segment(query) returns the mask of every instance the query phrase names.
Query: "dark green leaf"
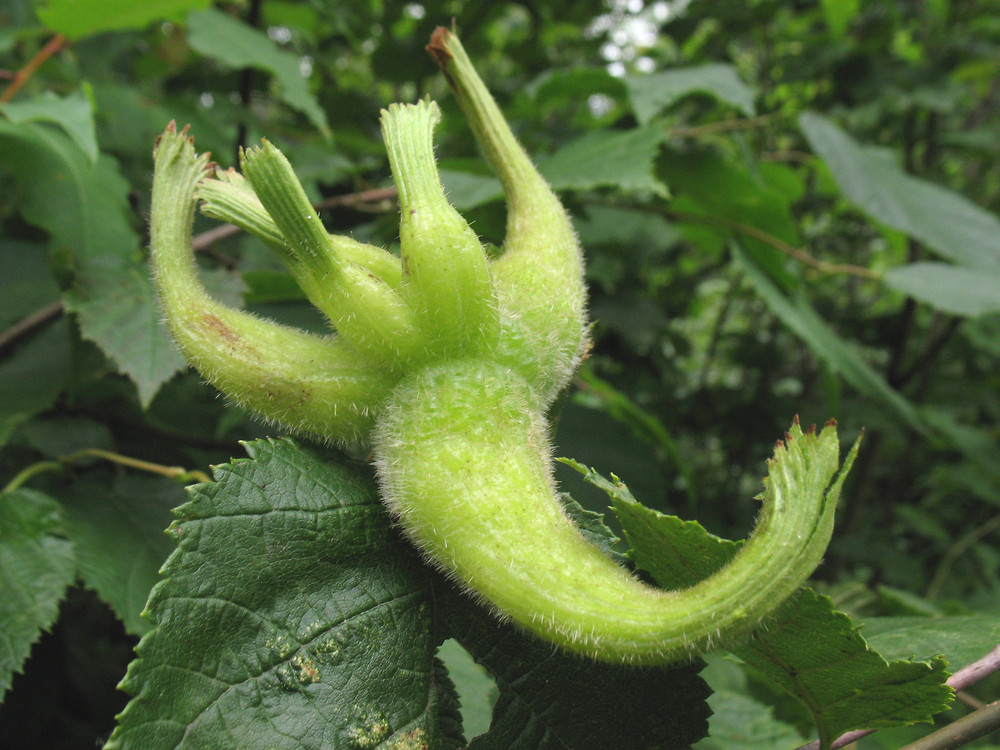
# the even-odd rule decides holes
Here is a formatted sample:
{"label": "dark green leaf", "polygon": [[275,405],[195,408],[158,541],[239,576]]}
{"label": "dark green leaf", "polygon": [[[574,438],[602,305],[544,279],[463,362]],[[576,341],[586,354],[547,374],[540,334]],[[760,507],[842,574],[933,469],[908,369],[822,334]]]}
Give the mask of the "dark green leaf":
{"label": "dark green leaf", "polygon": [[710,654],[707,658],[708,665],[702,674],[714,691],[708,702],[713,711],[709,724],[709,736],[696,745],[696,750],[761,750],[773,748],[796,748],[807,740],[795,728],[775,718],[772,708],[755,699],[752,695],[745,670],[731,657]]}
{"label": "dark green leaf", "polygon": [[[58,319],[31,335],[10,345],[0,358],[0,446],[6,442],[14,428],[53,403],[68,377],[70,364],[70,335],[66,322]],[[49,269],[44,247],[32,243],[9,240],[0,245],[0,330],[20,321],[57,301],[59,290]]]}
{"label": "dark green leaf", "polygon": [[0,120],[0,157],[18,181],[21,213],[27,220],[50,233],[55,257],[63,258],[76,274],[72,288],[64,297],[68,309],[79,314],[82,335],[96,342],[139,387],[141,400],[147,404],[160,386],[183,365],[161,322],[151,283],[139,249],[139,238],[127,218],[129,185],[122,179],[113,160],[103,156],[94,164],[74,143],[57,130],[30,122],[15,124]]}
{"label": "dark green leaf", "polygon": [[117,482],[113,492],[97,484],[77,483],[58,497],[63,506],[67,534],[75,546],[80,575],[85,585],[95,590],[114,610],[131,634],[142,635],[150,629],[149,622],[139,617],[153,586],[158,580],[158,571],[174,546],[164,532],[172,518],[170,510],[184,500],[185,494],[180,485],[168,480],[144,477],[128,477]]}
{"label": "dark green leaf", "polygon": [[436,676],[423,570],[394,535],[369,477],[287,440],[247,443],[250,458],[216,468],[217,482],[192,488],[192,500],[178,509],[171,529],[179,545],[163,568],[164,580],[153,589],[147,609],[157,628],[144,637],[122,686],[134,695],[108,745],[113,748],[233,748],[370,747],[423,742],[439,748],[456,745],[438,726],[439,701],[450,711],[450,683]]}
{"label": "dark green leaf", "polygon": [[665,149],[657,167],[677,197],[672,206],[679,214],[677,222],[691,222],[727,240],[735,237],[757,263],[785,288],[794,287],[798,280],[786,269],[787,258],[769,243],[755,236],[753,232],[762,232],[792,246],[798,246],[800,240],[798,230],[790,209],[790,197],[786,190],[779,190],[734,161],[725,159],[718,153],[704,149],[685,151]]}
{"label": "dark green leaf", "polygon": [[526,93],[534,99],[536,103],[552,106],[565,106],[571,103],[584,101],[594,94],[602,94],[615,98],[623,98],[626,93],[626,88],[622,79],[611,75],[605,68],[578,66],[571,68],[546,71],[527,87]]}
{"label": "dark green leaf", "polygon": [[84,449],[95,449],[111,450],[113,442],[112,434],[106,425],[86,418],[54,416],[50,418],[36,418],[22,428],[21,435],[25,442],[41,453],[49,458],[58,459]]}
{"label": "dark green leaf", "polygon": [[61,391],[69,375],[71,344],[70,332],[66,321],[57,321],[19,345],[11,355],[0,363],[0,445],[5,444],[15,427],[53,404]]}
{"label": "dark green leaf", "polygon": [[43,630],[50,627],[58,614],[59,603],[75,575],[75,558],[72,544],[63,536],[59,505],[51,497],[25,488],[0,494],[0,635],[0,700],[10,687],[13,674],[20,670],[32,646]]}
{"label": "dark green leaf", "polygon": [[851,729],[888,727],[928,721],[950,704],[953,693],[944,683],[948,675],[943,660],[917,661],[898,660],[889,662],[867,644],[848,617],[834,609],[831,600],[808,589],[803,589],[780,609],[769,626],[757,632],[747,644],[731,650],[773,682],[797,698],[812,712],[821,737],[831,739]]}
{"label": "dark green leaf", "polygon": [[641,124],[646,124],[662,111],[683,97],[693,94],[706,94],[735,107],[748,116],[755,115],[754,91],[740,79],[734,67],[727,64],[713,63],[689,68],[679,68],[652,74],[628,76],[625,81],[635,114]]}
{"label": "dark green leaf", "polygon": [[[726,647],[790,695],[796,697],[812,713],[821,737],[834,738],[852,728],[895,726],[929,720],[932,715],[946,708],[951,698],[942,661],[921,662],[897,661],[890,663],[867,645],[847,616],[834,610],[831,600],[803,587],[744,643]],[[586,478],[606,490],[626,531],[637,566],[650,572],[658,583],[665,588],[685,587],[709,576],[728,562],[738,550],[738,544],[707,533],[697,522],[686,522],[639,505],[620,481],[609,481],[590,470]]]}
{"label": "dark green leaf", "polygon": [[486,203],[498,200],[503,196],[501,185],[498,180],[494,177],[453,170],[441,169],[440,176],[450,202],[459,210],[467,210]]}
{"label": "dark green leaf", "polygon": [[162,384],[185,366],[184,360],[170,339],[155,297],[155,291],[145,264],[130,264],[111,268],[103,273],[91,273],[98,270],[95,264],[82,273],[73,294],[66,300],[79,319],[82,332],[101,347],[136,385],[142,406],[148,406]]}

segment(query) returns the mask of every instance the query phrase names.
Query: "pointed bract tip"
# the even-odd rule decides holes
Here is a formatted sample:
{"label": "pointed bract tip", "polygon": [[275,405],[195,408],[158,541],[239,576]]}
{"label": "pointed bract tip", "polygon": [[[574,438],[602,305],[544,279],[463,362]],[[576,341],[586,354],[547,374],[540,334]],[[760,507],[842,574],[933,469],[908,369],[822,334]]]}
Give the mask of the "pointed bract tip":
{"label": "pointed bract tip", "polygon": [[454,57],[448,48],[448,41],[453,32],[442,26],[438,26],[433,32],[429,43],[425,48],[426,50],[442,70],[450,86],[454,89],[454,83],[452,78],[448,72],[448,66]]}
{"label": "pointed bract tip", "polygon": [[[831,418],[825,424],[826,427],[836,427],[837,423],[835,419]],[[863,427],[862,430],[863,432]]]}

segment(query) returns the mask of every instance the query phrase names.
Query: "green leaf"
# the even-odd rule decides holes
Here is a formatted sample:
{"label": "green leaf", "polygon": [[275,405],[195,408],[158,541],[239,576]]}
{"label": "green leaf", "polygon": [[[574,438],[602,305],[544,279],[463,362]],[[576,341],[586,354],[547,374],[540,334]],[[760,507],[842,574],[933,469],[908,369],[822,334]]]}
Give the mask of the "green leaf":
{"label": "green leaf", "polygon": [[326,116],[315,97],[309,90],[307,78],[301,72],[299,58],[292,53],[279,49],[267,35],[217,10],[211,9],[193,12],[188,17],[188,42],[194,50],[235,70],[252,67],[264,70],[274,76],[281,96],[288,105],[306,115],[315,127],[325,134],[329,134]]}
{"label": "green leaf", "polygon": [[473,737],[486,732],[489,728],[493,709],[497,696],[496,684],[487,671],[473,660],[470,654],[466,651],[453,639],[447,639],[438,650],[438,656],[446,665],[461,702],[461,716],[465,734]]}
{"label": "green leaf", "polygon": [[813,149],[825,162],[847,199],[875,220],[905,233],[921,241],[938,254],[961,265],[1000,275],[1000,219],[953,191],[908,175],[896,164],[892,153],[883,149],[861,146],[828,119],[815,113],[805,113],[799,119],[800,126]]}
{"label": "green leaf", "polygon": [[602,94],[612,99],[623,99],[626,94],[626,89],[623,80],[610,74],[605,67],[579,65],[570,68],[554,69],[543,72],[525,88],[525,93],[531,97],[537,106],[564,107],[584,101],[596,94]]}
{"label": "green leaf", "polygon": [[834,609],[832,601],[808,589],[803,589],[777,612],[770,626],[757,632],[747,644],[731,650],[772,682],[799,700],[813,715],[821,739],[830,740],[851,729],[888,727],[931,721],[933,715],[947,708],[953,696],[951,689],[944,684],[947,677],[945,660],[916,661],[898,660],[889,662],[867,644],[848,617]]}
{"label": "green leaf", "polygon": [[17,347],[16,351],[0,363],[0,446],[6,443],[15,427],[48,408],[56,401],[70,375],[71,351],[71,337],[67,321],[58,321],[33,336],[26,342]]}
{"label": "green leaf", "polygon": [[883,277],[887,285],[935,308],[954,315],[971,316],[1000,312],[1000,270],[975,269],[938,262],[918,262],[889,269]]}
{"label": "green leaf", "polygon": [[181,486],[169,480],[145,477],[128,476],[117,482],[113,492],[101,485],[79,482],[58,496],[63,507],[67,534],[75,546],[80,575],[84,584],[93,589],[110,605],[132,635],[142,635],[150,629],[149,623],[140,616],[153,585],[159,580],[158,571],[174,546],[164,532],[172,518],[170,510],[184,500],[185,495]]}
{"label": "green leaf", "polygon": [[51,626],[57,617],[59,604],[75,575],[75,560],[72,544],[63,536],[59,505],[51,497],[25,488],[0,494],[0,635],[0,700],[9,688],[14,673],[20,671],[34,643],[45,629]]}
{"label": "green leaf", "polygon": [[368,747],[426,743],[432,746],[449,746],[437,719],[440,701],[450,711],[450,683],[437,673],[422,569],[394,534],[370,477],[289,440],[247,443],[249,458],[216,468],[216,482],[191,488],[192,501],[178,508],[171,531],[178,543],[149,599],[148,612],[157,627],[142,640],[122,686],[133,695],[107,747],[113,748],[235,748]]}
{"label": "green leaf", "polygon": [[55,459],[86,449],[112,450],[114,441],[110,430],[105,424],[83,417],[54,416],[35,419],[21,429],[20,436],[24,442],[48,458]]}
{"label": "green leaf", "polygon": [[632,549],[629,555],[640,568],[649,572],[660,586],[666,589],[687,588],[710,576],[731,560],[743,544],[712,535],[697,521],[687,521],[652,510],[637,502],[628,487],[614,475],[610,481],[594,470],[571,460],[561,459],[565,463],[581,473],[586,481],[603,490],[612,501],[612,508],[624,528]]}
{"label": "green leaf", "polygon": [[917,656],[924,658],[940,654],[947,659],[952,671],[971,663],[984,656],[1000,642],[1000,616],[991,614],[976,614],[961,616],[929,617],[878,617],[866,618],[863,627],[864,636],[871,646],[887,656],[898,658],[906,658]]}
{"label": "green leaf", "polygon": [[593,131],[578,138],[539,162],[538,169],[555,190],[589,190],[601,187],[617,187],[623,190],[641,191],[667,197],[667,188],[655,175],[655,159],[667,134],[661,127],[641,127],[622,131],[607,130]]}
{"label": "green leaf", "polygon": [[46,91],[36,98],[28,101],[0,105],[0,110],[13,124],[28,121],[42,121],[56,124],[76,143],[92,162],[98,159],[98,150],[93,109],[90,97],[82,90],[61,98],[51,92]]}
{"label": "green leaf", "polygon": [[[796,221],[792,218],[788,188],[780,190],[764,180],[765,171],[754,174],[747,168],[708,149],[694,149],[683,151],[666,148],[657,167],[676,196],[673,207],[680,215],[677,221],[710,231],[727,241],[735,237],[753,259],[786,289],[795,286],[797,279],[786,268],[788,259],[770,244],[753,236],[752,232],[761,231],[792,246],[798,246],[800,242]],[[743,232],[741,225],[750,229]]]}
{"label": "green leaf", "polygon": [[832,36],[836,38],[843,37],[851,22],[857,15],[860,9],[860,0],[822,0],[821,4],[824,18]]}
{"label": "green leaf", "polygon": [[660,112],[684,97],[693,94],[707,94],[722,102],[730,104],[748,116],[755,115],[754,91],[739,78],[733,65],[713,63],[686,68],[681,68],[645,75],[633,75],[626,77],[625,82],[634,111],[640,124],[644,125],[649,122]]}
{"label": "green leaf", "polygon": [[926,435],[929,430],[913,405],[903,396],[889,385],[882,376],[863,360],[855,350],[826,324],[809,304],[801,290],[792,299],[782,293],[762,271],[739,250],[734,250],[734,258],[745,271],[763,300],[778,318],[806,343],[813,352],[858,391],[880,402],[911,427]]}
{"label": "green leaf", "polygon": [[[616,187],[622,190],[647,192],[666,197],[668,193],[667,187],[655,176],[655,161],[666,134],[659,128],[637,128],[629,130],[603,130],[593,131],[574,140],[538,163],[539,170],[555,190],[589,190],[605,187]],[[442,169],[441,178],[450,202],[458,209],[465,210],[502,198],[503,193],[499,182],[495,177],[454,170]]]}
{"label": "green leaf", "polygon": [[493,675],[499,691],[489,732],[472,740],[468,750],[550,749],[605,750],[612,747],[682,749],[705,735],[709,711],[706,702],[710,690],[698,674],[703,665],[700,661],[666,668],[640,668],[599,663],[560,651],[495,618],[492,614],[470,602],[444,582],[436,593],[452,635]]}
{"label": "green leaf", "polygon": [[[0,362],[0,446],[5,443],[16,426],[52,405],[62,389],[70,372],[70,331],[65,321],[57,320],[30,336],[11,345]],[[58,300],[59,290],[49,269],[44,246],[7,238],[0,246],[0,331]]]}
{"label": "green leaf", "polygon": [[793,727],[775,718],[772,708],[753,698],[745,670],[731,657],[711,654],[705,657],[708,665],[702,674],[714,691],[708,702],[712,710],[709,726],[709,735],[695,746],[696,750],[762,750],[766,748],[796,748],[807,740]]}
{"label": "green leaf", "polygon": [[[821,737],[833,738],[852,728],[894,726],[929,720],[931,716],[947,707],[952,693],[945,685],[944,661],[935,660],[930,663],[902,661],[889,662],[867,646],[847,616],[834,610],[831,600],[803,587],[745,642],[727,648],[787,693],[797,698],[813,715]],[[729,561],[739,549],[739,544],[710,535],[699,524],[659,513],[637,503],[623,482],[607,480],[590,470],[585,478],[607,491],[633,549],[630,554],[640,568],[649,572],[660,586],[670,589],[690,585],[711,575]]]}
{"label": "green leaf", "polygon": [[157,303],[154,288],[145,264],[132,264],[108,269],[106,273],[91,273],[99,268],[96,263],[83,273],[67,303],[77,315],[84,335],[98,345],[136,385],[141,405],[147,407],[164,382],[187,365],[170,338]]}
{"label": "green leaf", "polygon": [[44,7],[37,9],[38,18],[51,29],[75,40],[101,32],[130,29],[142,29],[157,19],[179,21],[188,10],[207,7],[212,0],[48,0]]}
{"label": "green leaf", "polygon": [[149,275],[139,249],[139,237],[127,218],[129,185],[122,179],[112,158],[102,155],[96,163],[90,161],[74,142],[57,130],[31,122],[11,123],[0,119],[0,158],[13,174],[19,185],[19,209],[26,220],[50,233],[54,257],[62,259],[76,273],[72,287],[63,298],[68,310],[78,314],[82,334],[99,345],[137,385],[143,404],[148,404],[156,390],[184,364],[162,326]]}
{"label": "green leaf", "polygon": [[457,210],[466,210],[503,198],[503,193],[499,180],[494,177],[454,170],[442,169],[439,174],[449,200]]}

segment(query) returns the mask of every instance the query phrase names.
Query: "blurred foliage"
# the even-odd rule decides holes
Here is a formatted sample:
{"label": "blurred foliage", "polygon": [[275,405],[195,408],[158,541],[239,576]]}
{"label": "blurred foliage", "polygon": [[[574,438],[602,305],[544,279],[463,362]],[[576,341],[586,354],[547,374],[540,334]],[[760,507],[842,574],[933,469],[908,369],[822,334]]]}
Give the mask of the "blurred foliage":
{"label": "blurred foliage", "polygon": [[[452,198],[487,242],[502,244],[504,207],[442,77],[423,49],[433,27],[452,21],[523,143],[570,207],[587,252],[595,344],[574,391],[561,402],[555,439],[559,453],[623,478],[645,505],[699,520],[714,533],[741,538],[751,525],[765,460],[795,413],[807,424],[836,418],[845,442],[868,431],[817,586],[859,621],[891,615],[1000,617],[1000,222],[1000,2],[933,0],[822,2],[684,0],[520,3],[452,0],[407,3],[256,0],[227,3],[149,1],[139,15],[94,11],[89,2],[6,0],[0,14],[0,194],[0,466],[9,506],[35,501],[32,511],[3,515],[25,525],[25,542],[59,549],[63,568],[40,597],[26,644],[60,620],[25,666],[24,654],[2,655],[0,685],[17,672],[0,724],[10,747],[32,747],[24,712],[33,694],[54,694],[39,673],[59,658],[79,659],[72,639],[91,641],[104,606],[79,588],[63,598],[72,575],[113,607],[129,634],[107,633],[104,664],[120,666],[122,644],[143,632],[137,609],[171,547],[160,534],[184,496],[175,480],[136,476],[142,468],[177,478],[243,454],[239,442],[272,432],[217,396],[182,364],[159,323],[144,258],[153,142],[169,120],[185,123],[222,166],[234,165],[239,148],[266,136],[289,156],[332,230],[391,247],[397,231],[387,163],[377,127],[380,107],[429,94],[444,108],[436,147]],[[234,233],[213,242],[198,234],[199,257],[214,292],[278,320],[310,328],[324,325],[257,241]],[[114,699],[82,700],[92,689],[77,669],[56,695],[73,719],[48,747],[70,747],[111,730]],[[594,510],[607,508],[607,499],[561,467],[562,488]],[[714,663],[711,672],[746,699],[745,682]],[[102,666],[87,677],[114,682],[122,674]],[[760,736],[789,736],[785,724]]]}

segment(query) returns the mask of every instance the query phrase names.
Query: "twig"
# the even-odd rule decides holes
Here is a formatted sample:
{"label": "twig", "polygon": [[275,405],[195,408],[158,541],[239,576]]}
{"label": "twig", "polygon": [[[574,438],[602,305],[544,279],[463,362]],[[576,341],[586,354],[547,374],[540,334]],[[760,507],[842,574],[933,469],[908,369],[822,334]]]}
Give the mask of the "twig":
{"label": "twig", "polygon": [[963,746],[976,739],[1000,729],[1000,699],[981,708],[914,742],[905,746],[900,750],[951,750]]}
{"label": "twig", "polygon": [[685,221],[720,226],[758,240],[803,263],[822,272],[834,274],[848,274],[870,279],[880,279],[879,274],[865,267],[849,264],[840,264],[832,263],[815,258],[805,251],[753,226],[720,217],[672,211],[665,211],[665,215],[677,221]]}
{"label": "twig", "polygon": [[[57,300],[23,318],[0,333],[0,355],[18,340],[40,327],[62,315],[65,311],[63,303]],[[397,191],[395,187],[369,189],[352,193],[329,197],[315,205],[318,211],[341,206],[355,206],[389,200],[396,197]],[[230,224],[222,224],[192,237],[191,245],[193,252],[205,252],[215,243],[240,232],[240,228]],[[229,264],[224,258],[221,262]]]}
{"label": "twig", "polygon": [[319,211],[339,206],[355,206],[359,204],[374,203],[397,198],[397,189],[393,186],[384,188],[375,188],[331,197],[319,202],[316,207]]}
{"label": "twig", "polygon": [[[953,673],[945,684],[957,691],[962,690],[971,685],[1000,670],[1000,644],[983,657]],[[842,735],[831,744],[831,750],[843,747],[877,731],[873,729],[851,731]],[[960,745],[920,745],[912,744],[907,746],[908,750],[940,750],[944,748],[956,747]],[[814,741],[801,746],[795,750],[820,750],[820,741]],[[963,720],[959,720],[943,728],[946,737],[950,732],[947,731]],[[983,735],[967,736],[967,741]],[[1000,728],[1000,724],[995,724],[990,730]],[[995,702],[984,708],[981,711],[996,705]],[[935,731],[930,737],[940,733]],[[976,714],[969,714],[966,719]]]}
{"label": "twig", "polygon": [[185,484],[193,482],[211,482],[210,476],[198,469],[190,470],[181,467],[158,464],[100,449],[91,448],[81,450],[66,456],[61,456],[55,461],[46,461],[38,462],[27,467],[20,472],[1,490],[0,494],[14,491],[18,489],[34,476],[41,473],[64,470],[67,466],[87,458],[99,458],[115,464],[165,477]]}
{"label": "twig", "polygon": [[67,42],[66,37],[61,34],[56,34],[42,47],[28,63],[14,74],[12,82],[0,96],[0,103],[9,103],[20,89],[41,65],[50,57],[62,48]]}
{"label": "twig", "polygon": [[36,329],[61,316],[65,312],[62,300],[57,300],[21,319],[0,333],[0,354],[18,340]]}
{"label": "twig", "polygon": [[768,114],[747,118],[740,118],[718,121],[696,126],[670,128],[669,135],[676,137],[683,137],[690,138],[737,130],[754,129],[766,124],[775,118],[776,114]]}
{"label": "twig", "polygon": [[1000,670],[1000,644],[980,659],[960,669],[951,675],[946,684],[956,690],[962,690]]}

